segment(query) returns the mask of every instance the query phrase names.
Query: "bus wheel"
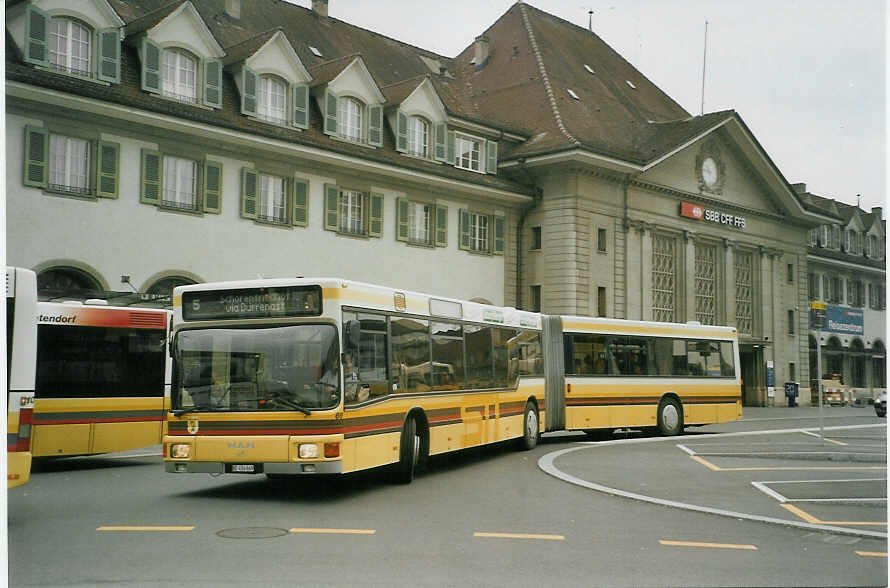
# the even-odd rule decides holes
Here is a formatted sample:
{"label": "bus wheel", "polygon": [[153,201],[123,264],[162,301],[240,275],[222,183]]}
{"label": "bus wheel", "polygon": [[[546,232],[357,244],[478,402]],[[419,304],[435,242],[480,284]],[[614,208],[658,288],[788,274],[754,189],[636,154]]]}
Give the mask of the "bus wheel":
{"label": "bus wheel", "polygon": [[540,433],[538,413],[533,403],[529,401],[526,405],[523,415],[523,435],[520,446],[523,450],[530,450],[536,447]]}
{"label": "bus wheel", "polygon": [[417,430],[417,423],[413,417],[407,418],[403,427],[400,443],[400,459],[397,465],[395,476],[395,481],[402,484],[408,484],[413,481],[416,467],[419,462],[421,446],[421,438]]}
{"label": "bus wheel", "polygon": [[657,429],[660,435],[665,436],[675,436],[681,434],[683,430],[683,418],[681,406],[678,401],[672,398],[664,398],[659,405],[657,416]]}

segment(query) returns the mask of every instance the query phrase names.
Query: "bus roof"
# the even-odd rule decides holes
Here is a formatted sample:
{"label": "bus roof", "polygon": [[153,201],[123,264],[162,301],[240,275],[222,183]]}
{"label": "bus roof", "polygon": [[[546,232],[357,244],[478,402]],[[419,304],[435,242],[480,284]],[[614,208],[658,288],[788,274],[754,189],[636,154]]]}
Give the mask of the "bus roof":
{"label": "bus roof", "polygon": [[589,332],[633,335],[657,335],[686,337],[690,338],[701,337],[724,339],[737,339],[737,330],[733,327],[710,325],[702,325],[698,323],[676,323],[603,318],[599,317],[563,316],[562,321],[563,330],[569,332]]}

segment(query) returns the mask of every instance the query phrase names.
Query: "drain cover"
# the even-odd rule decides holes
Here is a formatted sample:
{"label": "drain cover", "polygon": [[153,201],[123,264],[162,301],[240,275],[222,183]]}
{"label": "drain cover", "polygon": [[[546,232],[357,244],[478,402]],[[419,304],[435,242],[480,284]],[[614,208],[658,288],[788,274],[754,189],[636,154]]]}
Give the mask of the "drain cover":
{"label": "drain cover", "polygon": [[217,532],[217,535],[224,538],[241,539],[249,539],[272,538],[287,535],[288,531],[284,529],[268,527],[246,527],[240,528],[225,529]]}

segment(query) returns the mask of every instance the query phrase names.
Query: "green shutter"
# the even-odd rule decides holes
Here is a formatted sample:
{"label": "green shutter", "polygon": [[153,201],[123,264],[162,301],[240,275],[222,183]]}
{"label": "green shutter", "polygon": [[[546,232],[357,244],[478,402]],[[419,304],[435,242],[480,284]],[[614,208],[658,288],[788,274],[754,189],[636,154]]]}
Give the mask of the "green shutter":
{"label": "green shutter", "polygon": [[324,188],[325,192],[325,204],[324,227],[326,230],[339,231],[339,188],[335,185],[329,184],[325,184]]}
{"label": "green shutter", "polygon": [[447,163],[454,165],[456,162],[456,149],[455,145],[456,141],[456,134],[453,130],[447,133]]}
{"label": "green shutter", "polygon": [[502,216],[493,216],[494,231],[494,235],[492,251],[493,255],[504,255],[505,247],[505,218]]}
{"label": "green shutter", "polygon": [[243,167],[241,177],[241,218],[257,218],[258,189],[258,175],[256,171],[251,168]]}
{"label": "green shutter", "polygon": [[374,237],[381,237],[383,233],[383,215],[384,195],[381,193],[376,193],[372,192],[370,195],[369,222],[369,236]]}
{"label": "green shutter", "polygon": [[486,141],[486,157],[487,163],[486,168],[486,172],[490,174],[497,174],[497,142],[493,141]]}
{"label": "green shutter", "polygon": [[27,125],[25,129],[25,145],[23,179],[23,185],[45,188],[47,184],[49,153],[48,155],[49,140],[48,131],[44,128]]}
{"label": "green shutter", "polygon": [[463,250],[470,250],[470,215],[469,211],[461,209],[459,212],[460,227],[459,228],[459,248]]}
{"label": "green shutter", "polygon": [[397,151],[404,152],[408,150],[408,117],[400,110],[397,111],[397,122],[396,145]]}
{"label": "green shutter", "polygon": [[103,29],[98,32],[99,50],[99,62],[97,76],[99,80],[115,83],[119,83],[120,79],[120,51],[121,47],[120,34],[120,30],[116,28]]}
{"label": "green shutter", "polygon": [[436,224],[435,235],[435,245],[438,247],[447,247],[447,214],[448,210],[446,206],[435,206],[435,219]]}
{"label": "green shutter", "polygon": [[148,92],[155,93],[160,93],[162,81],[161,72],[161,48],[146,37],[144,37],[142,43],[142,54],[141,85],[142,89]]}
{"label": "green shutter", "polygon": [[211,107],[220,108],[222,105],[222,63],[217,60],[209,59],[204,61],[204,91],[203,100],[204,104]]}
{"label": "green shutter", "polygon": [[293,113],[293,126],[304,129],[308,128],[309,96],[308,86],[305,84],[294,84],[291,86],[292,90],[294,112]]}
{"label": "green shutter", "polygon": [[371,105],[368,110],[369,114],[368,133],[368,144],[375,146],[382,146],[383,128],[383,107],[380,105]]}
{"label": "green shutter", "polygon": [[219,214],[221,210],[221,197],[223,177],[222,176],[223,164],[218,162],[206,160],[204,164],[203,191],[203,212]]}
{"label": "green shutter", "polygon": [[162,174],[162,154],[158,151],[147,149],[142,149],[142,165],[141,184],[140,201],[144,203],[158,205],[161,200]]}
{"label": "green shutter", "polygon": [[25,42],[24,61],[32,64],[45,66],[49,65],[48,49],[47,45],[49,18],[48,14],[30,3],[26,7],[25,32]]}
{"label": "green shutter", "polygon": [[293,217],[292,221],[294,225],[304,227],[308,225],[308,197],[309,181],[297,178],[294,182],[294,196]]}
{"label": "green shutter", "polygon": [[434,158],[438,161],[447,161],[447,150],[448,136],[446,124],[444,122],[435,124],[435,149]]}
{"label": "green shutter", "polygon": [[97,148],[96,183],[96,194],[98,197],[113,198],[117,198],[119,194],[118,184],[119,180],[119,163],[120,145],[114,142],[100,141]]}
{"label": "green shutter", "polygon": [[409,201],[402,198],[397,198],[397,225],[396,238],[400,241],[409,241]]}
{"label": "green shutter", "polygon": [[258,81],[256,73],[249,68],[244,67],[242,71],[241,100],[241,111],[243,115],[256,116],[257,112],[257,83]]}
{"label": "green shutter", "polygon": [[326,88],[324,96],[324,134],[336,135],[339,129],[338,124],[338,98],[334,93],[327,89]]}

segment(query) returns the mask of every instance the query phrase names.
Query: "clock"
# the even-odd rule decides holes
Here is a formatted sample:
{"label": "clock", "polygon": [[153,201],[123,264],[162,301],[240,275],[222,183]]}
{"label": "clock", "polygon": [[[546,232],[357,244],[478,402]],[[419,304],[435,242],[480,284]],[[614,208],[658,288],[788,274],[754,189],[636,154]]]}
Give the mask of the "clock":
{"label": "clock", "polygon": [[716,161],[711,157],[707,157],[702,161],[701,168],[701,174],[703,182],[709,187],[713,187],[717,184],[719,177],[718,167]]}

